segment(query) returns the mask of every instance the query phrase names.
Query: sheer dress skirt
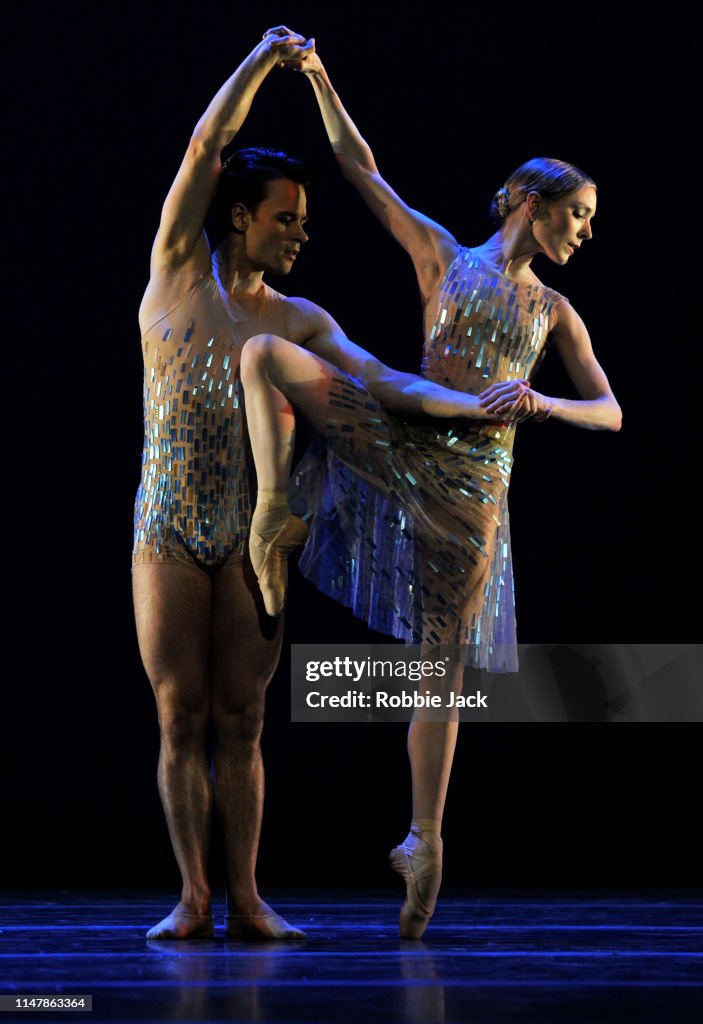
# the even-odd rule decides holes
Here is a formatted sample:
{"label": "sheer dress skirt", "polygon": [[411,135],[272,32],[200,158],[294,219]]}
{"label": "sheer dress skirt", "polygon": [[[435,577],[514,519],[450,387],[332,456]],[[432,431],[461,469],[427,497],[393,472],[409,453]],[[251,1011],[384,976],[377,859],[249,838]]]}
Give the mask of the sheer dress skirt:
{"label": "sheer dress skirt", "polygon": [[451,419],[407,420],[388,414],[357,380],[336,370],[330,383],[326,438],[313,442],[292,476],[291,497],[295,512],[311,519],[311,533],[298,567],[319,590],[350,609],[374,629],[411,643],[465,644],[465,663],[495,672],[517,671],[515,612],[507,501],[514,430],[497,432],[494,426]]}

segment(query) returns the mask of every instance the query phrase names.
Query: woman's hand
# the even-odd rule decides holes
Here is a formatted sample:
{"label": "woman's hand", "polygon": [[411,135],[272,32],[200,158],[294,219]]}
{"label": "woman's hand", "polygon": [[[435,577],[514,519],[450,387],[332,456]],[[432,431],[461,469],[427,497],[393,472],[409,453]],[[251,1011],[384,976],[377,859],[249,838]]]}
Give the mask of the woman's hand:
{"label": "woman's hand", "polygon": [[537,422],[541,422],[548,418],[552,413],[553,407],[550,399],[530,388],[522,398],[521,404],[512,420],[514,422],[518,422],[525,419],[532,419]]}
{"label": "woman's hand", "polygon": [[291,69],[299,71],[312,77],[319,74],[324,71],[323,65],[318,54],[315,51],[315,41],[313,37],[309,42],[313,49],[306,49],[303,56],[299,60],[287,61],[281,62],[280,66],[287,69]]}
{"label": "woman's hand", "polygon": [[320,70],[322,66],[315,52],[315,39],[309,40],[285,26],[278,26],[265,31],[263,38],[270,48],[279,54],[278,66],[285,68],[303,71],[307,73],[313,73]]}
{"label": "woman's hand", "polygon": [[496,382],[478,396],[482,407],[490,414],[500,416],[508,422],[515,423],[531,418],[539,422],[547,418],[552,412],[550,401],[544,396],[532,390],[527,379],[518,379],[512,381]]}

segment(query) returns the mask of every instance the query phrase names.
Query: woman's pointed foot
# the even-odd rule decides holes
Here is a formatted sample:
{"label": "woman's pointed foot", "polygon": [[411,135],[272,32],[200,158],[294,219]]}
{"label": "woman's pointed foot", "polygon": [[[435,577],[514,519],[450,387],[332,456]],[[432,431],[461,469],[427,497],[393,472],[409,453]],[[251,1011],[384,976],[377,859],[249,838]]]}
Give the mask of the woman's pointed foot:
{"label": "woman's pointed foot", "polygon": [[402,843],[391,851],[389,858],[390,866],[402,876],[406,883],[406,898],[400,911],[400,934],[402,938],[415,939],[421,938],[434,912],[442,876],[442,843],[438,836],[433,843],[425,841],[419,832],[413,829]]}
{"label": "woman's pointed foot", "polygon": [[251,561],[258,580],[267,613],[274,617],[281,614],[286,603],[288,557],[297,548],[303,545],[307,539],[309,531],[308,524],[296,516],[290,514],[282,527],[269,539],[264,538],[253,526],[250,532],[249,548]]}

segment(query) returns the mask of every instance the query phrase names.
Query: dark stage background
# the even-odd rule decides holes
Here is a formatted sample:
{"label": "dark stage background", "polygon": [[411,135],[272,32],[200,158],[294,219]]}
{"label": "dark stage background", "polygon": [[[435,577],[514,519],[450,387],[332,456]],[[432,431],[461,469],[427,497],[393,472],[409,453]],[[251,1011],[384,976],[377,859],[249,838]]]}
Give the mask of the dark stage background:
{"label": "dark stage background", "polygon": [[[581,431],[553,422],[521,428],[510,501],[520,638],[524,642],[688,641],[694,612],[680,597],[689,576],[685,414],[677,395],[659,391],[682,378],[679,277],[661,233],[677,219],[671,208],[675,55],[666,23],[632,22],[612,9],[443,5],[318,6],[303,3],[94,5],[71,2],[50,7],[19,6],[7,35],[13,75],[9,91],[16,172],[5,193],[3,223],[12,262],[5,274],[11,315],[3,336],[12,361],[4,395],[12,416],[6,452],[6,595],[11,606],[6,656],[1,804],[3,879],[16,885],[177,884],[156,789],[157,727],[152,697],[138,657],[130,595],[131,518],[141,453],[141,366],[137,314],[160,208],[196,121],[214,93],[269,26],[283,22],[315,38],[345,104],[374,149],[381,170],[403,197],[473,245],[489,235],[488,201],[510,170],[534,154],[559,156],[584,167],[600,185],[593,239],[566,268],[535,264],[544,281],[566,294],[585,319],[625,416],[620,434]],[[608,729],[584,725],[463,725],[447,810],[447,879],[459,884],[667,884],[696,881],[695,825],[700,824],[699,755],[692,724]],[[270,692],[265,744],[267,795],[261,865],[263,885],[382,882],[385,851],[406,832],[411,800],[402,726],[291,725],[287,648],[291,641],[367,641],[371,635],[350,614],[322,598],[293,571],[283,660]],[[311,241],[282,290],[309,297],[330,310],[353,338],[393,365],[415,370],[421,352],[420,310],[411,263],[340,177],[327,144],[311,88],[302,76],[273,72],[256,99],[240,143],[282,146],[309,159],[316,173],[309,196]],[[548,394],[575,394],[554,356],[541,369],[536,387]]]}

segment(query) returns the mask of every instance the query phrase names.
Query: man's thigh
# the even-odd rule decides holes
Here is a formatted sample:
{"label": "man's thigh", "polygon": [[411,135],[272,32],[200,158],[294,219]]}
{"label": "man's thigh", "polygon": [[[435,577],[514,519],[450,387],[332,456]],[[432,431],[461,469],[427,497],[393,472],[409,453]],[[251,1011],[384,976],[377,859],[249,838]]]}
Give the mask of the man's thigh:
{"label": "man's thigh", "polygon": [[139,645],[144,666],[152,686],[156,690],[165,686],[180,699],[199,703],[207,696],[212,600],[212,582],[210,577],[199,568],[167,563],[143,563],[133,567],[133,595]]}
{"label": "man's thigh", "polygon": [[256,578],[248,558],[242,564],[228,563],[213,577],[213,593],[211,639],[211,680],[214,709],[227,713],[237,712],[262,697],[279,661],[283,632],[283,618],[272,618],[266,614]]}

